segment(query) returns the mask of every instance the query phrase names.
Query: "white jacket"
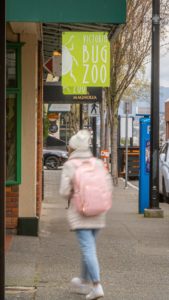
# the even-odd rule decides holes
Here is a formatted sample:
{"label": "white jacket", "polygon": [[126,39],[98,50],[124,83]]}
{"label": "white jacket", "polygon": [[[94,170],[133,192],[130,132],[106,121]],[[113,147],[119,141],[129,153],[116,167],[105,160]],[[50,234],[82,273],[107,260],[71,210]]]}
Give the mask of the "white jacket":
{"label": "white jacket", "polygon": [[[91,152],[89,150],[83,151],[85,150],[75,150],[75,151],[71,153],[69,160],[65,163],[62,172],[60,190],[59,189],[60,194],[68,200],[71,194],[72,190],[72,179],[73,179],[76,168],[75,164],[74,164],[72,158],[84,160],[93,156]],[[92,229],[101,228],[105,227],[105,213],[98,216],[90,217],[86,217],[78,213],[74,205],[70,199],[70,205],[68,211],[68,219],[70,227],[72,230],[81,229]],[[111,190],[112,188],[112,184],[111,177],[108,173],[107,179],[109,183],[110,187]],[[101,169],[104,165],[102,163],[99,159],[97,163],[100,165]]]}

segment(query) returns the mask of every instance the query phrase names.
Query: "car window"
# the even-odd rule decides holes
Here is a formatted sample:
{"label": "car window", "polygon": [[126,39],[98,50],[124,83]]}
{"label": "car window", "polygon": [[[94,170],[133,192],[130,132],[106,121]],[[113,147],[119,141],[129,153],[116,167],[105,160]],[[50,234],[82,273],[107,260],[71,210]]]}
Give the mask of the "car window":
{"label": "car window", "polygon": [[168,149],[168,143],[165,143],[160,150],[160,154],[165,154],[165,158],[164,161],[165,161],[169,158]]}
{"label": "car window", "polygon": [[64,146],[66,145],[64,141],[58,139],[50,136],[48,136],[45,142],[45,146],[49,147]]}
{"label": "car window", "polygon": [[163,153],[165,153],[166,145],[168,144],[164,144],[161,148],[160,150],[160,154]]}
{"label": "car window", "polygon": [[169,161],[169,144],[167,144],[166,158],[165,161]]}

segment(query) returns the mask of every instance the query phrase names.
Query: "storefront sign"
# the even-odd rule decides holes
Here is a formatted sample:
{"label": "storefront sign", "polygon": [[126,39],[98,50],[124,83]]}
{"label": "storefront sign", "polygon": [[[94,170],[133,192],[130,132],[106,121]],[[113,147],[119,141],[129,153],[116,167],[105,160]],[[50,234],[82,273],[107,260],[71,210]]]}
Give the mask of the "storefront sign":
{"label": "storefront sign", "polygon": [[43,95],[44,103],[58,103],[67,104],[82,103],[86,103],[101,102],[102,98],[102,88],[95,88],[93,87],[87,88],[87,94],[85,95],[67,95],[63,94],[63,90],[62,86],[60,86],[52,84],[45,84],[44,87]]}
{"label": "storefront sign", "polygon": [[62,35],[62,86],[73,87],[85,86],[86,87],[110,87],[110,43],[108,39],[108,33],[102,32],[64,32]]}
{"label": "storefront sign", "polygon": [[59,114],[56,112],[48,112],[48,116],[47,114],[48,120],[53,121],[57,120],[59,118]]}
{"label": "storefront sign", "polygon": [[51,104],[48,110],[50,112],[67,112],[71,110],[71,105],[69,104]]}
{"label": "storefront sign", "polygon": [[87,92],[87,87],[63,87],[63,94],[66,95],[85,95],[89,92]]}

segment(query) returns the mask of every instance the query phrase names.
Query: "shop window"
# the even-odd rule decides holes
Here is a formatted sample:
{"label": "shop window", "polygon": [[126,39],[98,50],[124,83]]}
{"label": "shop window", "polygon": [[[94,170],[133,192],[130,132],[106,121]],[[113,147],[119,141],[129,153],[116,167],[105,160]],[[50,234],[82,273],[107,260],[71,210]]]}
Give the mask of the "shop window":
{"label": "shop window", "polygon": [[17,88],[17,56],[16,49],[7,49],[6,62],[6,82],[7,88]]}
{"label": "shop window", "polygon": [[13,185],[21,183],[21,43],[7,43],[6,62],[6,85],[7,89],[6,92],[6,185]]}

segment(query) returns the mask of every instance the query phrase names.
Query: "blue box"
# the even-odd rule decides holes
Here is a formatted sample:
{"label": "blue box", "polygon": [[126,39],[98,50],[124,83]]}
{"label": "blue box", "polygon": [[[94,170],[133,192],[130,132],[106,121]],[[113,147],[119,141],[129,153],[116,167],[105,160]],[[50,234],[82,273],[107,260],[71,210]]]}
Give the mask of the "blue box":
{"label": "blue box", "polygon": [[150,187],[150,118],[141,118],[140,121],[140,164],[139,185],[139,213],[142,214],[144,213],[144,209],[148,209],[150,206],[150,197],[149,193]]}

